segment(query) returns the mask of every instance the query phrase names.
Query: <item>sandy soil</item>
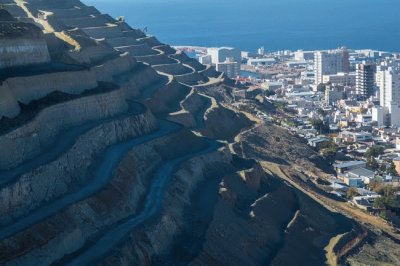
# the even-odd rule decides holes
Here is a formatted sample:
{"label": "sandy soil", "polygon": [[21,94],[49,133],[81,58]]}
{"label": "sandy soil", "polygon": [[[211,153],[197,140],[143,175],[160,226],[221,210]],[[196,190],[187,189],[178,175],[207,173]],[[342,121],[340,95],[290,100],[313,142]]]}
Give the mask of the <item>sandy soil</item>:
{"label": "sandy soil", "polygon": [[[294,138],[290,133],[283,129],[277,130],[265,129],[269,126],[258,124],[257,126],[240,134],[235,140],[238,144],[232,145],[231,149],[235,150],[238,154],[250,158],[258,159],[266,172],[276,175],[294,187],[305,193],[319,203],[332,212],[340,213],[354,220],[368,230],[369,230],[368,239],[360,238],[354,243],[354,247],[361,243],[368,242],[357,249],[352,250],[346,259],[338,258],[334,251],[334,248],[343,235],[338,235],[332,239],[325,249],[328,265],[337,265],[338,261],[352,265],[400,265],[399,259],[400,245],[400,237],[387,222],[379,217],[373,216],[351,205],[347,202],[341,202],[331,198],[326,197],[302,180],[299,175],[308,176],[313,179],[319,177],[328,177],[327,173],[323,171],[324,167],[317,168],[318,165],[308,159],[317,156],[310,151],[305,143],[296,142]],[[392,239],[384,236],[384,234],[388,234]],[[263,140],[264,143],[258,143],[258,140]],[[251,142],[257,143],[259,145],[252,145]]]}

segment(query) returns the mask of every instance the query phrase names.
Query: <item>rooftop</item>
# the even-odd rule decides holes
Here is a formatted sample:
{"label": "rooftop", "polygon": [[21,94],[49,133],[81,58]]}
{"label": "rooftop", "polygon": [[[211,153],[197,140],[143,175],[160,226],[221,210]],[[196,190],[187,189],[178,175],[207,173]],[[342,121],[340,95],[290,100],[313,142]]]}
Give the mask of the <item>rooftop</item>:
{"label": "rooftop", "polygon": [[319,136],[314,138],[309,139],[309,142],[316,142],[329,140],[330,139],[324,136]]}
{"label": "rooftop", "polygon": [[236,48],[232,47],[209,47],[211,48],[207,48],[207,50],[236,50]]}
{"label": "rooftop", "polygon": [[277,61],[273,58],[252,58],[248,60],[251,62],[273,62]]}
{"label": "rooftop", "polygon": [[372,179],[375,175],[375,172],[372,171],[365,168],[358,168],[356,169],[350,170],[349,173],[350,174],[357,176],[371,177]]}
{"label": "rooftop", "polygon": [[367,163],[363,161],[348,161],[350,162],[345,162],[333,165],[335,166],[333,167],[340,168],[344,168],[356,166],[364,165]]}

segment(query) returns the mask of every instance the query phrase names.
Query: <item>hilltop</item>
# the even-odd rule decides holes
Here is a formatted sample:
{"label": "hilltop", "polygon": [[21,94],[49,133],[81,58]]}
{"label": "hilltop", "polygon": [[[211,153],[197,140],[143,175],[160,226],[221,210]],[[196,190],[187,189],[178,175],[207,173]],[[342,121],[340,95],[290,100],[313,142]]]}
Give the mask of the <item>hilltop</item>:
{"label": "hilltop", "polygon": [[[303,191],[285,181],[277,168],[265,167],[267,161],[288,166],[299,165],[310,171],[317,169],[318,155],[283,131],[264,125],[249,113],[238,110],[229,103],[236,83],[212,67],[202,65],[195,60],[137,29],[77,0],[32,0],[27,2],[4,0],[4,7],[15,19],[12,23],[23,23],[41,31],[38,46],[31,50],[31,42],[19,42],[21,49],[12,51],[12,62],[5,66],[0,87],[0,252],[0,265],[48,265],[52,264],[83,265],[141,265],[164,264],[221,265],[300,265],[304,262],[314,265],[340,261],[329,255],[345,254],[345,244],[356,242],[367,232],[359,223],[328,208]],[[30,60],[36,48],[42,53],[40,59]],[[344,241],[334,241],[345,234]],[[18,34],[10,39],[20,41]],[[296,161],[302,154],[308,157]]]}

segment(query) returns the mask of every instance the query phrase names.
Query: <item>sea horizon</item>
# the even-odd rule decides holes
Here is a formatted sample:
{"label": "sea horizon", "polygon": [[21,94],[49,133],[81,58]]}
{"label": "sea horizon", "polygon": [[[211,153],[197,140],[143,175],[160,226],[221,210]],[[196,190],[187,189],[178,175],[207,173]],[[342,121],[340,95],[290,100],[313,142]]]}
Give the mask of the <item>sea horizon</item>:
{"label": "sea horizon", "polygon": [[[400,10],[400,1],[392,0],[383,0],[378,3],[370,0],[283,0],[279,1],[265,0],[251,0],[244,2],[237,0],[229,1],[216,1],[206,0],[202,1],[178,0],[167,1],[163,0],[134,1],[122,0],[111,1],[107,0],[85,0],[84,4],[93,5],[102,12],[107,13],[114,17],[124,16],[127,23],[136,28],[142,29],[147,28],[147,34],[155,36],[162,42],[175,46],[202,46],[206,47],[223,46],[230,46],[251,52],[264,45],[266,51],[291,50],[309,50],[332,49],[343,46],[355,49],[370,49],[396,52],[400,51],[400,29],[394,25],[399,25],[400,19],[396,10]],[[387,6],[393,7],[388,10]]]}

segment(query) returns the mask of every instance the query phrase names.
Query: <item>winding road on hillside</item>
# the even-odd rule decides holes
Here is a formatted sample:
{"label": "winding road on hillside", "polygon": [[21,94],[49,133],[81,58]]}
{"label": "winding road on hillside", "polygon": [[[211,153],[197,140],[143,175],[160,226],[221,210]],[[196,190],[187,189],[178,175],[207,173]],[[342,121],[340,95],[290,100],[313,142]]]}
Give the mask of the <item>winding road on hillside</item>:
{"label": "winding road on hillside", "polygon": [[107,254],[126,237],[127,237],[132,230],[154,216],[162,208],[163,196],[173,173],[181,163],[195,157],[212,152],[218,149],[222,144],[218,142],[207,139],[208,147],[202,150],[182,156],[170,161],[164,163],[158,170],[145,201],[143,209],[139,214],[130,218],[126,221],[115,226],[99,239],[94,241],[92,245],[87,247],[81,254],[77,256],[71,261],[67,265],[73,266],[92,265]]}
{"label": "winding road on hillside", "polygon": [[130,116],[142,114],[146,112],[146,108],[142,104],[134,102],[129,102],[129,111],[122,114],[107,118],[95,121],[91,121],[81,125],[68,130],[58,136],[57,140],[55,142],[56,144],[43,153],[38,155],[32,159],[25,162],[14,168],[0,173],[0,189],[6,185],[7,185],[18,177],[27,172],[49,163],[55,160],[63,154],[73,146],[78,138],[90,130],[104,123]]}
{"label": "winding road on hillside", "polygon": [[153,133],[136,138],[113,145],[107,148],[103,153],[98,156],[99,160],[96,164],[91,167],[96,170],[94,170],[92,179],[90,178],[91,182],[85,185],[79,190],[54,201],[34,211],[27,216],[22,218],[7,226],[0,229],[0,241],[30,227],[35,224],[55,214],[77,202],[89,197],[103,188],[109,181],[112,177],[112,173],[125,154],[136,146],[164,136],[168,135],[181,129],[181,125],[171,122],[163,120],[159,120],[159,130]]}

